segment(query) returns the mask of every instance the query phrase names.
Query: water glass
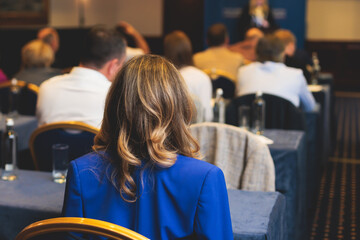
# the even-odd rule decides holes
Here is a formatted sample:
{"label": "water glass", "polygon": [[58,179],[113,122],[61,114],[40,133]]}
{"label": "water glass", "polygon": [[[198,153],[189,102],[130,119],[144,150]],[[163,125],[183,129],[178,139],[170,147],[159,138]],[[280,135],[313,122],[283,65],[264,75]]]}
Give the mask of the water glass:
{"label": "water glass", "polygon": [[250,107],[248,106],[242,105],[238,107],[238,126],[247,130],[251,129],[250,128]]}
{"label": "water glass", "polygon": [[54,182],[58,183],[62,183],[66,182],[66,178],[69,161],[69,145],[65,144],[56,144],[52,145],[52,151],[53,169],[52,173],[53,179]]}

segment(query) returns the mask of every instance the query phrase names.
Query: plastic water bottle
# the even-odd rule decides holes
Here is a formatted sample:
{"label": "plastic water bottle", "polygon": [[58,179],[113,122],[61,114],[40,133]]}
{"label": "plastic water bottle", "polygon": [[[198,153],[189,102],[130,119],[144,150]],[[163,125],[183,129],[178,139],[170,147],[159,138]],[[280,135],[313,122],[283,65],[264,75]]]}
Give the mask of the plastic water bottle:
{"label": "plastic water bottle", "polygon": [[318,84],[318,77],[321,69],[320,65],[320,61],[319,60],[316,52],[313,52],[312,54],[313,68],[311,82],[311,84],[316,85]]}
{"label": "plastic water bottle", "polygon": [[6,121],[6,130],[3,136],[2,143],[2,170],[1,179],[7,181],[12,181],[16,179],[17,179],[17,174],[16,176],[17,168],[17,136],[15,131],[14,130],[14,120],[11,118],[7,118]]}
{"label": "plastic water bottle", "polygon": [[214,105],[213,110],[214,115],[213,120],[213,122],[225,123],[225,102],[222,96],[223,96],[223,89],[219,88],[216,91],[216,96]]}
{"label": "plastic water bottle", "polygon": [[260,91],[259,90],[256,94],[255,100],[254,100],[252,108],[253,114],[253,119],[252,117],[253,122],[252,126],[253,130],[253,132],[260,135],[264,133],[263,132],[265,128],[265,102],[263,98],[262,97],[262,92]]}
{"label": "plastic water bottle", "polygon": [[14,77],[11,81],[10,93],[9,106],[9,111],[8,115],[12,117],[12,118],[16,118],[18,115],[18,103],[20,91],[20,87],[18,85],[18,80],[15,78]]}

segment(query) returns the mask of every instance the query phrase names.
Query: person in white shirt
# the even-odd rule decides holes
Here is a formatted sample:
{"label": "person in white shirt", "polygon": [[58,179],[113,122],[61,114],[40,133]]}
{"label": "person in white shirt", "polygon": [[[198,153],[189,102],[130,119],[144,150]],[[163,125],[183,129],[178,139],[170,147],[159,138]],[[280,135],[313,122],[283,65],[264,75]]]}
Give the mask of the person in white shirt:
{"label": "person in white shirt", "polygon": [[106,96],[112,80],[124,62],[126,42],[115,30],[107,29],[103,27],[95,27],[90,30],[85,40],[82,51],[80,63],[78,67],[74,67],[70,73],[54,77],[42,83],[39,90],[37,105],[37,114],[39,125],[55,122],[64,121],[80,121],[99,128],[102,120]]}
{"label": "person in white shirt", "polygon": [[132,25],[125,21],[120,21],[116,26],[116,30],[126,38],[128,46],[126,48],[126,57],[125,62],[132,58],[136,56],[142,55],[150,53],[150,49],[145,39]]}
{"label": "person in white shirt", "polygon": [[259,40],[256,49],[257,58],[258,62],[252,63],[246,66],[241,67],[238,72],[238,80],[236,94],[238,96],[255,93],[258,91],[262,91],[264,93],[275,95],[283,98],[293,103],[297,107],[301,106],[306,111],[311,111],[315,105],[314,97],[308,89],[306,81],[301,69],[299,69],[288,67],[283,63],[285,54],[284,52],[285,47],[281,40],[275,36],[269,35]]}
{"label": "person in white shirt", "polygon": [[202,71],[193,66],[192,51],[191,41],[184,32],[180,31],[174,31],[166,36],[164,40],[164,53],[165,57],[173,63],[177,68],[180,72],[185,81],[192,96],[196,104],[197,100],[200,104],[197,105],[197,114],[206,121],[212,121],[213,115],[211,104],[212,90],[212,86],[211,79]]}

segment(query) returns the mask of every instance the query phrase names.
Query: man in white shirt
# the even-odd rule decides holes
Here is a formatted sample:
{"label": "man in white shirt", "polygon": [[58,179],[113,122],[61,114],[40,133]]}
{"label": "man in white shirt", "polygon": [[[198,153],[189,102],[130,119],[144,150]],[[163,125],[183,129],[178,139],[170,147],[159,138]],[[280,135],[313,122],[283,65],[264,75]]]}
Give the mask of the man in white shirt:
{"label": "man in white shirt", "polygon": [[255,93],[258,91],[262,91],[264,93],[275,95],[283,98],[293,103],[297,107],[302,106],[305,111],[311,111],[315,105],[314,97],[308,89],[306,81],[301,69],[297,69],[288,67],[283,63],[284,57],[284,45],[277,37],[270,35],[259,40],[256,50],[258,61],[240,68],[238,73],[237,96]]}
{"label": "man in white shirt", "polygon": [[78,121],[83,122],[98,128],[100,127],[103,116],[106,95],[111,84],[112,79],[121,67],[125,58],[126,41],[116,31],[107,29],[102,27],[97,27],[90,30],[85,40],[83,47],[80,63],[78,67],[74,67],[70,73],[54,77],[42,83],[39,90],[37,106],[37,116],[40,125],[54,122],[65,121]]}
{"label": "man in white shirt", "polygon": [[206,50],[195,54],[193,58],[195,66],[203,70],[206,69],[216,69],[224,71],[231,75],[233,80],[235,81],[238,69],[243,63],[244,59],[242,55],[238,53],[233,52],[228,49],[229,41],[227,30],[224,24],[214,24],[208,29],[207,36],[207,43],[210,47]]}

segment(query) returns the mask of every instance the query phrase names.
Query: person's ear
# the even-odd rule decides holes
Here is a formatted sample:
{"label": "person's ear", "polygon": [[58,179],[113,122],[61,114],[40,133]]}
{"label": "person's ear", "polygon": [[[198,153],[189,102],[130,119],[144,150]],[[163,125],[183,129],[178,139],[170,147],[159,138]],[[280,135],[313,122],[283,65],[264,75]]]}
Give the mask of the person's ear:
{"label": "person's ear", "polygon": [[108,65],[107,73],[109,77],[109,80],[112,81],[112,80],[115,76],[118,71],[119,71],[122,66],[124,62],[124,58],[118,59],[119,58],[115,58],[111,60],[110,61]]}

